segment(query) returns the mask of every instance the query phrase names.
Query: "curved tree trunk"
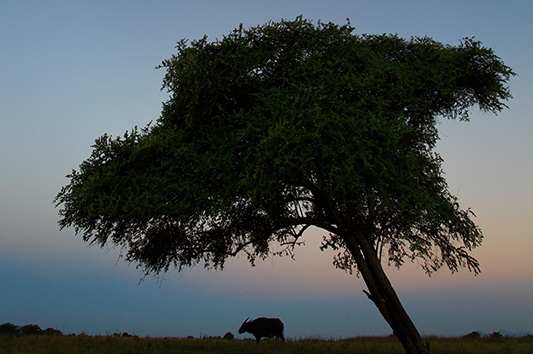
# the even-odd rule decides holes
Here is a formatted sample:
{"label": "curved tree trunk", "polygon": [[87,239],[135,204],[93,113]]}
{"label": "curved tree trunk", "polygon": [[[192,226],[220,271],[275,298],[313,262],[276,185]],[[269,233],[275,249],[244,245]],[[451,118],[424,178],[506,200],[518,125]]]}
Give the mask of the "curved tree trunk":
{"label": "curved tree trunk", "polygon": [[407,354],[425,354],[429,353],[429,343],[424,342],[414,324],[406,312],[383,269],[376,252],[372,246],[371,242],[361,237],[354,236],[345,238],[346,246],[356,261],[358,269],[364,280],[367,286],[369,291],[364,291],[376,306],[402,344]]}

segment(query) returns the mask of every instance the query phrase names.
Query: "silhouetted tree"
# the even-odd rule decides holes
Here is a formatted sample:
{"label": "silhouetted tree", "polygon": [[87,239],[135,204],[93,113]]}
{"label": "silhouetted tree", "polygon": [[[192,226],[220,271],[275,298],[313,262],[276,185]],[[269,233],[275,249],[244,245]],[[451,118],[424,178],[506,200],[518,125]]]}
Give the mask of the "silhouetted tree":
{"label": "silhouetted tree", "polygon": [[47,335],[56,335],[61,336],[64,334],[61,331],[50,327],[49,327],[42,331],[42,334]]}
{"label": "silhouetted tree", "polygon": [[22,326],[20,329],[20,333],[23,335],[37,335],[42,334],[43,330],[41,329],[39,325],[33,324],[29,324]]}
{"label": "silhouetted tree", "polygon": [[[226,258],[245,252],[251,263],[272,253],[291,255],[303,232],[313,225],[326,231],[322,247],[340,251],[333,261],[337,267],[360,274],[368,287],[367,296],[373,301],[408,353],[424,353],[428,351],[384,272],[382,263],[401,266],[405,260],[419,260],[428,274],[446,265],[453,273],[463,267],[479,273],[479,263],[467,252],[481,244],[482,235],[469,210],[463,210],[448,189],[441,168],[442,158],[433,150],[439,137],[436,126],[438,117],[467,120],[471,106],[495,113],[507,106],[501,102],[512,97],[505,84],[513,73],[492,51],[473,39],[465,39],[457,46],[444,45],[429,38],[402,39],[395,35],[354,35],[351,25],[318,24],[299,18],[246,29],[240,27],[221,39],[210,43],[206,37],[188,44],[184,39],[177,44],[177,53],[160,65],[167,70],[162,86],[171,94],[156,123],[115,138],[105,135],[97,139],[91,156],[69,175],[70,181],[55,198],[56,207],[61,205],[59,227],[73,226],[85,241],[103,246],[110,243],[125,247],[127,260],[143,266],[147,274],[203,263],[207,267],[223,267]],[[282,245],[272,252],[270,244]]]}
{"label": "silhouetted tree", "polygon": [[481,333],[477,331],[474,331],[467,334],[462,337],[464,339],[480,339],[481,337]]}
{"label": "silhouetted tree", "polygon": [[8,322],[7,322],[0,325],[0,335],[8,335],[12,336],[19,335],[20,333],[20,327],[12,323]]}

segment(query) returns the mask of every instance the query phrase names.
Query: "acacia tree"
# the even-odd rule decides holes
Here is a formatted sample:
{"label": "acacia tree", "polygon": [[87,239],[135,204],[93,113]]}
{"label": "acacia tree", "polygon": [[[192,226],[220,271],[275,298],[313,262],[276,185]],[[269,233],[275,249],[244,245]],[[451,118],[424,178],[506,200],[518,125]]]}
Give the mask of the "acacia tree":
{"label": "acacia tree", "polygon": [[170,95],[157,122],[115,138],[105,135],[97,139],[91,156],[69,175],[70,183],[61,189],[54,202],[60,208],[60,228],[72,226],[86,241],[103,246],[110,243],[124,247],[126,259],[144,268],[146,275],[195,265],[222,268],[226,259],[244,251],[251,263],[273,253],[291,255],[304,231],[312,226],[325,230],[322,247],[339,251],[333,261],[337,267],[360,274],[369,289],[365,290],[409,354],[429,351],[403,307],[383,269],[384,264],[400,267],[405,261],[418,259],[428,274],[445,265],[453,272],[465,267],[478,274],[479,263],[468,252],[481,244],[482,235],[469,210],[461,209],[456,198],[450,194],[441,169],[442,158],[433,150],[438,139],[437,118],[468,120],[470,107],[477,105],[482,110],[496,113],[506,107],[503,102],[511,97],[506,81],[514,74],[493,52],[472,39],[465,39],[457,46],[444,45],[429,38],[402,39],[395,35],[355,35],[350,24],[317,23],[299,18],[246,29],[240,27],[221,39],[210,43],[206,37],[190,43],[179,41],[176,54],[159,66],[167,70],[162,85]]}

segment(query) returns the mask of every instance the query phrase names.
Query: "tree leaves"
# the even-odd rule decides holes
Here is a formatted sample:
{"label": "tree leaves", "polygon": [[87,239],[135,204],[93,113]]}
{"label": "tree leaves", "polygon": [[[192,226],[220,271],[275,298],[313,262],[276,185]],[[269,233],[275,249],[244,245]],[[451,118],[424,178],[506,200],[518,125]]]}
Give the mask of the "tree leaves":
{"label": "tree leaves", "polygon": [[[407,259],[419,259],[428,273],[445,265],[453,271],[465,266],[478,273],[480,265],[466,252],[482,242],[481,232],[449,192],[441,170],[441,157],[432,151],[439,137],[436,125],[438,117],[468,119],[469,108],[477,104],[484,111],[497,112],[506,107],[503,101],[512,97],[505,84],[514,73],[491,51],[473,39],[465,39],[456,48],[425,37],[406,40],[394,35],[355,35],[351,26],[320,22],[315,25],[300,17],[293,21],[272,22],[248,29],[240,27],[221,39],[210,43],[206,37],[189,43],[184,40],[177,43],[177,53],[158,67],[167,70],[162,85],[170,94],[156,123],[116,138],[105,135],[96,140],[91,157],[67,177],[71,179],[54,200],[60,207],[60,227],[72,226],[88,241],[103,245],[109,242],[125,247],[128,260],[144,267],[146,272],[157,272],[202,263],[206,266],[222,267],[226,258],[245,251],[251,262],[270,253],[269,243],[279,243],[290,255],[303,229],[315,225],[334,235],[323,245],[345,250],[347,242],[370,241],[376,254],[386,256],[389,263],[399,266]],[[340,253],[335,264],[348,270],[356,264],[349,253]]]}

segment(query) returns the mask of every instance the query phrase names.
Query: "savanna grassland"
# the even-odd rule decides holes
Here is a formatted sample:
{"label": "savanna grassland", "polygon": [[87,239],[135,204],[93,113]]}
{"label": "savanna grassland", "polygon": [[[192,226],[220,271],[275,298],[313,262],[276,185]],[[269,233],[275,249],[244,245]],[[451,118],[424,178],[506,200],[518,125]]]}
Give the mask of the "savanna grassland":
{"label": "savanna grassland", "polygon": [[[21,353],[44,354],[68,354],[79,353],[114,354],[199,353],[237,353],[241,354],[250,353],[271,353],[275,354],[314,353],[334,354],[339,353],[377,354],[404,353],[403,349],[396,337],[362,337],[340,340],[310,339],[288,340],[284,342],[277,340],[262,340],[259,344],[252,340],[203,339],[187,338],[142,338],[134,336],[102,336],[74,335],[69,336],[59,335],[24,335],[20,336],[0,335],[0,354],[16,354]],[[444,338],[434,337],[426,338],[430,343],[432,354],[449,353],[470,354],[533,353],[533,335],[520,338],[494,337],[480,338]]]}

